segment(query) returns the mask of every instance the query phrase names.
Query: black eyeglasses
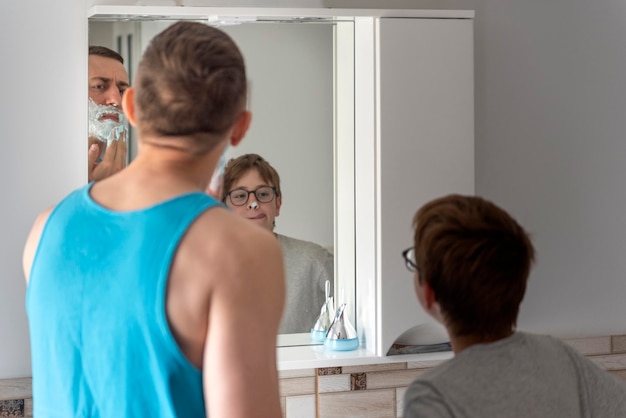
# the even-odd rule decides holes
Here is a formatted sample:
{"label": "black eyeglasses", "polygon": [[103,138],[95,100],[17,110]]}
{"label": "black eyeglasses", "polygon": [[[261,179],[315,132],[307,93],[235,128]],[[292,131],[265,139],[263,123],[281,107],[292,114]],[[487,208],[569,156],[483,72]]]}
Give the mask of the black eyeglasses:
{"label": "black eyeglasses", "polygon": [[402,251],[402,256],[404,259],[406,268],[411,272],[416,272],[418,268],[415,259],[415,249],[416,248],[412,247]]}
{"label": "black eyeglasses", "polygon": [[236,206],[242,206],[246,204],[249,198],[249,194],[254,194],[259,203],[267,203],[272,201],[276,195],[276,188],[269,186],[260,186],[256,190],[250,191],[243,189],[237,189],[233,190],[226,194],[230,199],[231,203]]}

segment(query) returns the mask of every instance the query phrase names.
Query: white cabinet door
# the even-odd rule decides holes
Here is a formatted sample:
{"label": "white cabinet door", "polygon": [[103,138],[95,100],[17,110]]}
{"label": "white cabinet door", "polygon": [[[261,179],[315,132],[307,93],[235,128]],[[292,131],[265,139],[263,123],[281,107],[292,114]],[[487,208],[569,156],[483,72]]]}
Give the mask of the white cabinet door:
{"label": "white cabinet door", "polygon": [[378,232],[377,243],[378,264],[379,326],[377,353],[384,355],[398,336],[407,329],[421,323],[435,323],[420,307],[414,292],[412,274],[406,269],[400,252],[413,244],[412,218],[419,207],[433,198],[451,193],[474,194],[474,122],[473,19],[435,19],[383,18],[378,20],[377,81],[378,104],[377,169]]}

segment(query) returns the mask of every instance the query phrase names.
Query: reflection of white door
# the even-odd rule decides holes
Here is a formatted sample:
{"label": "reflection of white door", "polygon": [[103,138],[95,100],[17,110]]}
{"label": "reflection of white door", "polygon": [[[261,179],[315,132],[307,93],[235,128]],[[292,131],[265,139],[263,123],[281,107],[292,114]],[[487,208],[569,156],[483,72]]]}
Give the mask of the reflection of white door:
{"label": "reflection of white door", "polygon": [[141,52],[141,48],[139,26],[140,22],[119,22],[93,21],[89,23],[89,45],[105,46],[120,53],[124,59],[125,66],[132,84],[134,74],[134,70],[137,66]]}
{"label": "reflection of white door", "polygon": [[[134,77],[134,73],[140,58],[141,51],[140,38],[138,31],[138,27],[139,23],[135,22],[116,22],[113,26],[113,49],[120,53],[124,59],[125,66],[129,76],[130,84],[133,85]],[[128,142],[129,146],[128,159],[129,163],[137,152],[136,133],[134,128],[130,126]]]}

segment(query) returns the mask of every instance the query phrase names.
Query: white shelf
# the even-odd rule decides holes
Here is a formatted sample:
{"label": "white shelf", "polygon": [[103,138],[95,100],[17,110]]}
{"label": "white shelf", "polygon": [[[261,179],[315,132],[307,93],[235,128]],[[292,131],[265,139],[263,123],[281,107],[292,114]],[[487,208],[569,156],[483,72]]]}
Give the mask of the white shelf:
{"label": "white shelf", "polygon": [[280,347],[277,350],[278,362],[278,370],[282,371],[287,370],[312,369],[326,367],[353,366],[376,364],[383,364],[407,362],[425,363],[426,366],[430,367],[449,359],[453,357],[453,351],[418,354],[413,354],[390,356],[377,356],[365,349],[359,349],[351,351],[332,351],[326,350],[321,344],[316,346]]}

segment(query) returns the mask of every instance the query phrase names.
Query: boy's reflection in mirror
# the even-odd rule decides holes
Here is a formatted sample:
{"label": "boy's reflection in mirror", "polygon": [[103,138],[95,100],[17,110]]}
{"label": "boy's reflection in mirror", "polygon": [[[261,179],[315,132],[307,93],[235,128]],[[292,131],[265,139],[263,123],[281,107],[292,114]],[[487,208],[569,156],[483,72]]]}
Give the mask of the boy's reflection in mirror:
{"label": "boy's reflection in mirror", "polygon": [[[330,280],[332,290],[334,271],[334,256],[321,245],[275,233],[283,251],[286,273],[286,303],[280,328],[280,334],[309,332],[314,323],[325,300],[325,281]],[[246,154],[229,160],[226,166],[224,175],[222,201],[235,212],[268,230],[273,231],[282,203],[282,194],[280,186],[280,178],[277,172],[264,158],[257,154]]]}

